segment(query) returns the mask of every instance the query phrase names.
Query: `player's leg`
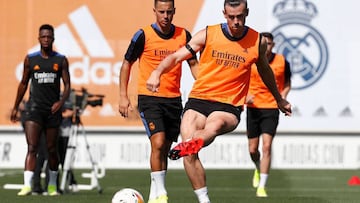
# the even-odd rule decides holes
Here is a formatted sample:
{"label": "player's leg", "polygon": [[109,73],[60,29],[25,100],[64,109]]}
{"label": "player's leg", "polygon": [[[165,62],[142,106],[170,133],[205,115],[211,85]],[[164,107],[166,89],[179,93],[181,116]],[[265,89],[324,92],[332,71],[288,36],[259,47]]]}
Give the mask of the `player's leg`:
{"label": "player's leg", "polygon": [[53,127],[51,128],[47,128],[45,132],[46,132],[46,141],[48,152],[49,175],[49,180],[47,189],[50,196],[59,195],[58,191],[57,190],[57,179],[58,173],[59,157],[57,148],[57,144],[59,132],[59,128],[57,127]]}
{"label": "player's leg", "polygon": [[48,155],[47,154],[46,141],[44,133],[42,132],[40,136],[39,144],[38,149],[37,157],[36,162],[36,166],[33,177],[33,185],[32,190],[33,194],[42,194],[44,191],[43,186],[47,186],[47,184],[46,179],[45,181],[46,185],[42,185],[42,180],[41,175],[42,171],[43,173],[44,163],[47,164]]}
{"label": "player's leg", "polygon": [[170,148],[171,144],[171,141],[166,140],[164,132],[160,132],[153,134],[150,138],[151,150],[150,159],[151,175],[150,173],[151,179],[150,192],[149,196],[149,200],[153,200],[156,199],[160,196],[167,196],[167,192],[165,186],[165,180],[167,169],[167,153]]}
{"label": "player's leg", "polygon": [[[190,109],[185,112],[183,118],[181,128],[181,134],[184,139],[188,139],[192,137],[194,139],[202,139],[204,142],[204,146],[211,144],[214,140],[216,136],[230,132],[234,130],[237,126],[239,122],[238,118],[234,114],[226,112],[216,111],[213,112],[207,117],[197,112]],[[206,179],[205,171],[199,158],[197,153],[192,155],[184,157],[184,166],[187,174],[190,180],[195,193],[197,196],[200,203],[205,202],[210,202],[207,192]]]}
{"label": "player's leg", "polygon": [[[156,203],[161,202],[167,203],[167,192],[165,186],[165,181],[167,170],[167,154],[170,148],[172,143],[172,139],[167,139],[166,130],[167,126],[165,120],[166,120],[165,113],[164,109],[167,109],[166,105],[168,101],[168,99],[153,97],[143,96],[139,96],[138,105],[141,118],[147,134],[149,138],[151,147],[150,160],[150,165],[151,171],[150,175],[151,179],[149,197],[149,203],[156,202]],[[174,101],[179,101],[180,105],[180,98]],[[179,130],[177,130],[177,135],[178,137]],[[178,117],[181,115],[179,113]]]}
{"label": "player's leg", "polygon": [[262,155],[260,167],[260,180],[257,192],[257,196],[262,197],[266,197],[267,195],[265,188],[266,188],[266,185],[268,178],[271,162],[271,148],[272,144],[273,136],[267,133],[263,133],[262,136],[263,143],[262,150]]}
{"label": "player's leg", "polygon": [[257,188],[259,186],[260,178],[260,152],[258,151],[259,143],[259,137],[256,137],[252,138],[248,138],[248,145],[250,157],[254,164],[255,164],[255,168],[252,181],[253,182],[252,184],[254,188]]}
{"label": "player's leg", "polygon": [[[168,161],[167,156],[171,146],[173,142],[176,142],[180,133],[180,128],[182,109],[182,105],[180,99],[176,101],[171,100],[170,98],[171,102],[165,102],[161,104],[162,113],[162,117],[161,121],[164,125],[165,134],[161,131],[161,136],[157,136],[158,133],[153,134],[150,138],[151,139],[152,149],[156,149],[160,152],[158,155],[157,159],[159,163],[159,166],[151,166],[152,174],[151,172],[152,180],[152,184],[156,184],[156,203],[167,203],[168,199],[167,192],[165,186],[165,180],[168,167]],[[155,136],[160,138],[157,143],[154,140]]]}
{"label": "player's leg", "polygon": [[260,167],[260,180],[259,185],[257,191],[257,196],[260,197],[266,197],[268,196],[265,187],[266,189],[266,184],[268,179],[271,162],[271,150],[272,144],[276,131],[278,124],[279,114],[279,110],[277,109],[263,109],[265,110],[261,110],[261,114],[262,120],[261,124],[262,134],[262,155]]}
{"label": "player's leg", "polygon": [[259,151],[259,145],[261,130],[259,123],[261,123],[261,114],[260,114],[258,109],[254,108],[247,108],[246,124],[247,130],[248,146],[250,157],[253,162],[255,166],[252,182],[253,187],[256,188],[258,187],[260,180],[260,157],[261,155]]}
{"label": "player's leg", "polygon": [[[197,196],[199,201],[204,199],[204,201],[209,200],[207,188],[206,183],[205,171],[199,159],[197,153],[189,156],[184,156],[183,161],[184,167],[188,177],[191,183],[195,193]],[[206,116],[203,115],[191,109],[190,109],[185,112],[181,124],[181,132],[182,140],[188,140],[192,139],[194,134],[196,130],[205,128]]]}
{"label": "player's leg", "polygon": [[28,147],[26,156],[25,160],[24,181],[24,186],[18,194],[19,196],[23,196],[31,194],[32,190],[31,186],[34,172],[36,165],[36,155],[38,150],[39,138],[40,140],[41,126],[37,123],[33,121],[29,120],[25,122],[25,132],[26,140]]}

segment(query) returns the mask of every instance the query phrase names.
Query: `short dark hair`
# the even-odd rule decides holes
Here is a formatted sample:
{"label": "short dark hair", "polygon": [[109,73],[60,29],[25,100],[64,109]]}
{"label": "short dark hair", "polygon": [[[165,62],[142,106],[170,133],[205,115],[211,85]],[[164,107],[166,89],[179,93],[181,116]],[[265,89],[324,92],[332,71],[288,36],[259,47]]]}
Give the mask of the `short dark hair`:
{"label": "short dark hair", "polygon": [[40,26],[39,31],[40,33],[40,31],[46,29],[44,30],[49,30],[53,32],[54,34],[54,29],[52,25],[48,24],[44,24]]}
{"label": "short dark hair", "polygon": [[157,2],[172,2],[172,3],[175,7],[175,3],[174,0],[154,0],[154,7],[155,7]]}
{"label": "short dark hair", "polygon": [[270,32],[262,32],[261,35],[272,40],[273,40],[274,37],[273,36]]}
{"label": "short dark hair", "polygon": [[228,5],[232,7],[234,7],[238,6],[242,3],[245,3],[246,9],[247,7],[247,0],[225,0],[224,3],[224,9],[226,5]]}

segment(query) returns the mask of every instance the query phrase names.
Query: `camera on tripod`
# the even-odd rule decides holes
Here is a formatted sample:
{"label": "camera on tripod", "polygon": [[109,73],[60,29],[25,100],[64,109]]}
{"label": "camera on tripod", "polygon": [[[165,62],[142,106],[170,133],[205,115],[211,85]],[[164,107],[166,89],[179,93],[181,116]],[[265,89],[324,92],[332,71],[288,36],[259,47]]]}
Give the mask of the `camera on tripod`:
{"label": "camera on tripod", "polygon": [[103,98],[106,96],[99,94],[92,94],[88,92],[86,88],[81,88],[81,90],[78,90],[72,89],[70,95],[70,101],[72,106],[71,109],[77,113],[73,115],[76,116],[76,122],[77,124],[80,120],[79,117],[83,112],[86,107],[88,105],[92,107],[101,106],[102,106],[103,102]]}

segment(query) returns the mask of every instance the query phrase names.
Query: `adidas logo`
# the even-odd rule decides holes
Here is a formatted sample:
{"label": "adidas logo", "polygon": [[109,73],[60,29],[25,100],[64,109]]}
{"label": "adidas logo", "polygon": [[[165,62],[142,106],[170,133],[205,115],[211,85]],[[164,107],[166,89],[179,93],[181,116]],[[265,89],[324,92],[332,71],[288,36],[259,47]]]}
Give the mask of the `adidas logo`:
{"label": "adidas logo", "polygon": [[[55,27],[55,37],[54,46],[57,51],[67,56],[70,62],[69,67],[72,78],[71,79],[72,83],[76,85],[86,85],[90,84],[95,85],[105,85],[118,84],[118,78],[117,73],[119,72],[122,62],[120,61],[114,61],[115,54],[108,43],[106,39],[87,6],[84,5],[67,15],[72,25],[65,24],[65,23]],[[40,50],[40,44],[38,44],[27,51],[30,53]],[[23,64],[22,63],[17,66],[17,76],[21,76]],[[70,28],[74,28],[75,32],[74,34]],[[96,73],[101,72],[101,77]]]}

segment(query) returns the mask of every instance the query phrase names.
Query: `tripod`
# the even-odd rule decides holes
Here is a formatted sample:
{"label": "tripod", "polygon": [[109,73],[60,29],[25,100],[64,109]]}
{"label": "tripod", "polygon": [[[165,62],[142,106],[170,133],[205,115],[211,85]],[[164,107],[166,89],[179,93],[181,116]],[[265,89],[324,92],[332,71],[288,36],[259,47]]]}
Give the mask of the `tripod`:
{"label": "tripod", "polygon": [[61,191],[65,191],[65,187],[69,185],[69,179],[68,175],[70,168],[72,170],[75,159],[75,155],[77,143],[77,137],[80,130],[81,134],[84,138],[87,150],[92,167],[92,173],[87,173],[81,175],[86,178],[90,178],[90,185],[85,185],[79,184],[78,187],[79,190],[91,190],[97,188],[98,192],[102,194],[102,189],[97,178],[101,178],[105,176],[105,168],[100,168],[99,170],[98,164],[93,158],[91,154],[90,149],[85,132],[84,127],[80,121],[80,117],[76,116],[75,122],[73,118],[73,123],[71,127],[66,153],[63,169],[62,178],[60,188]]}

